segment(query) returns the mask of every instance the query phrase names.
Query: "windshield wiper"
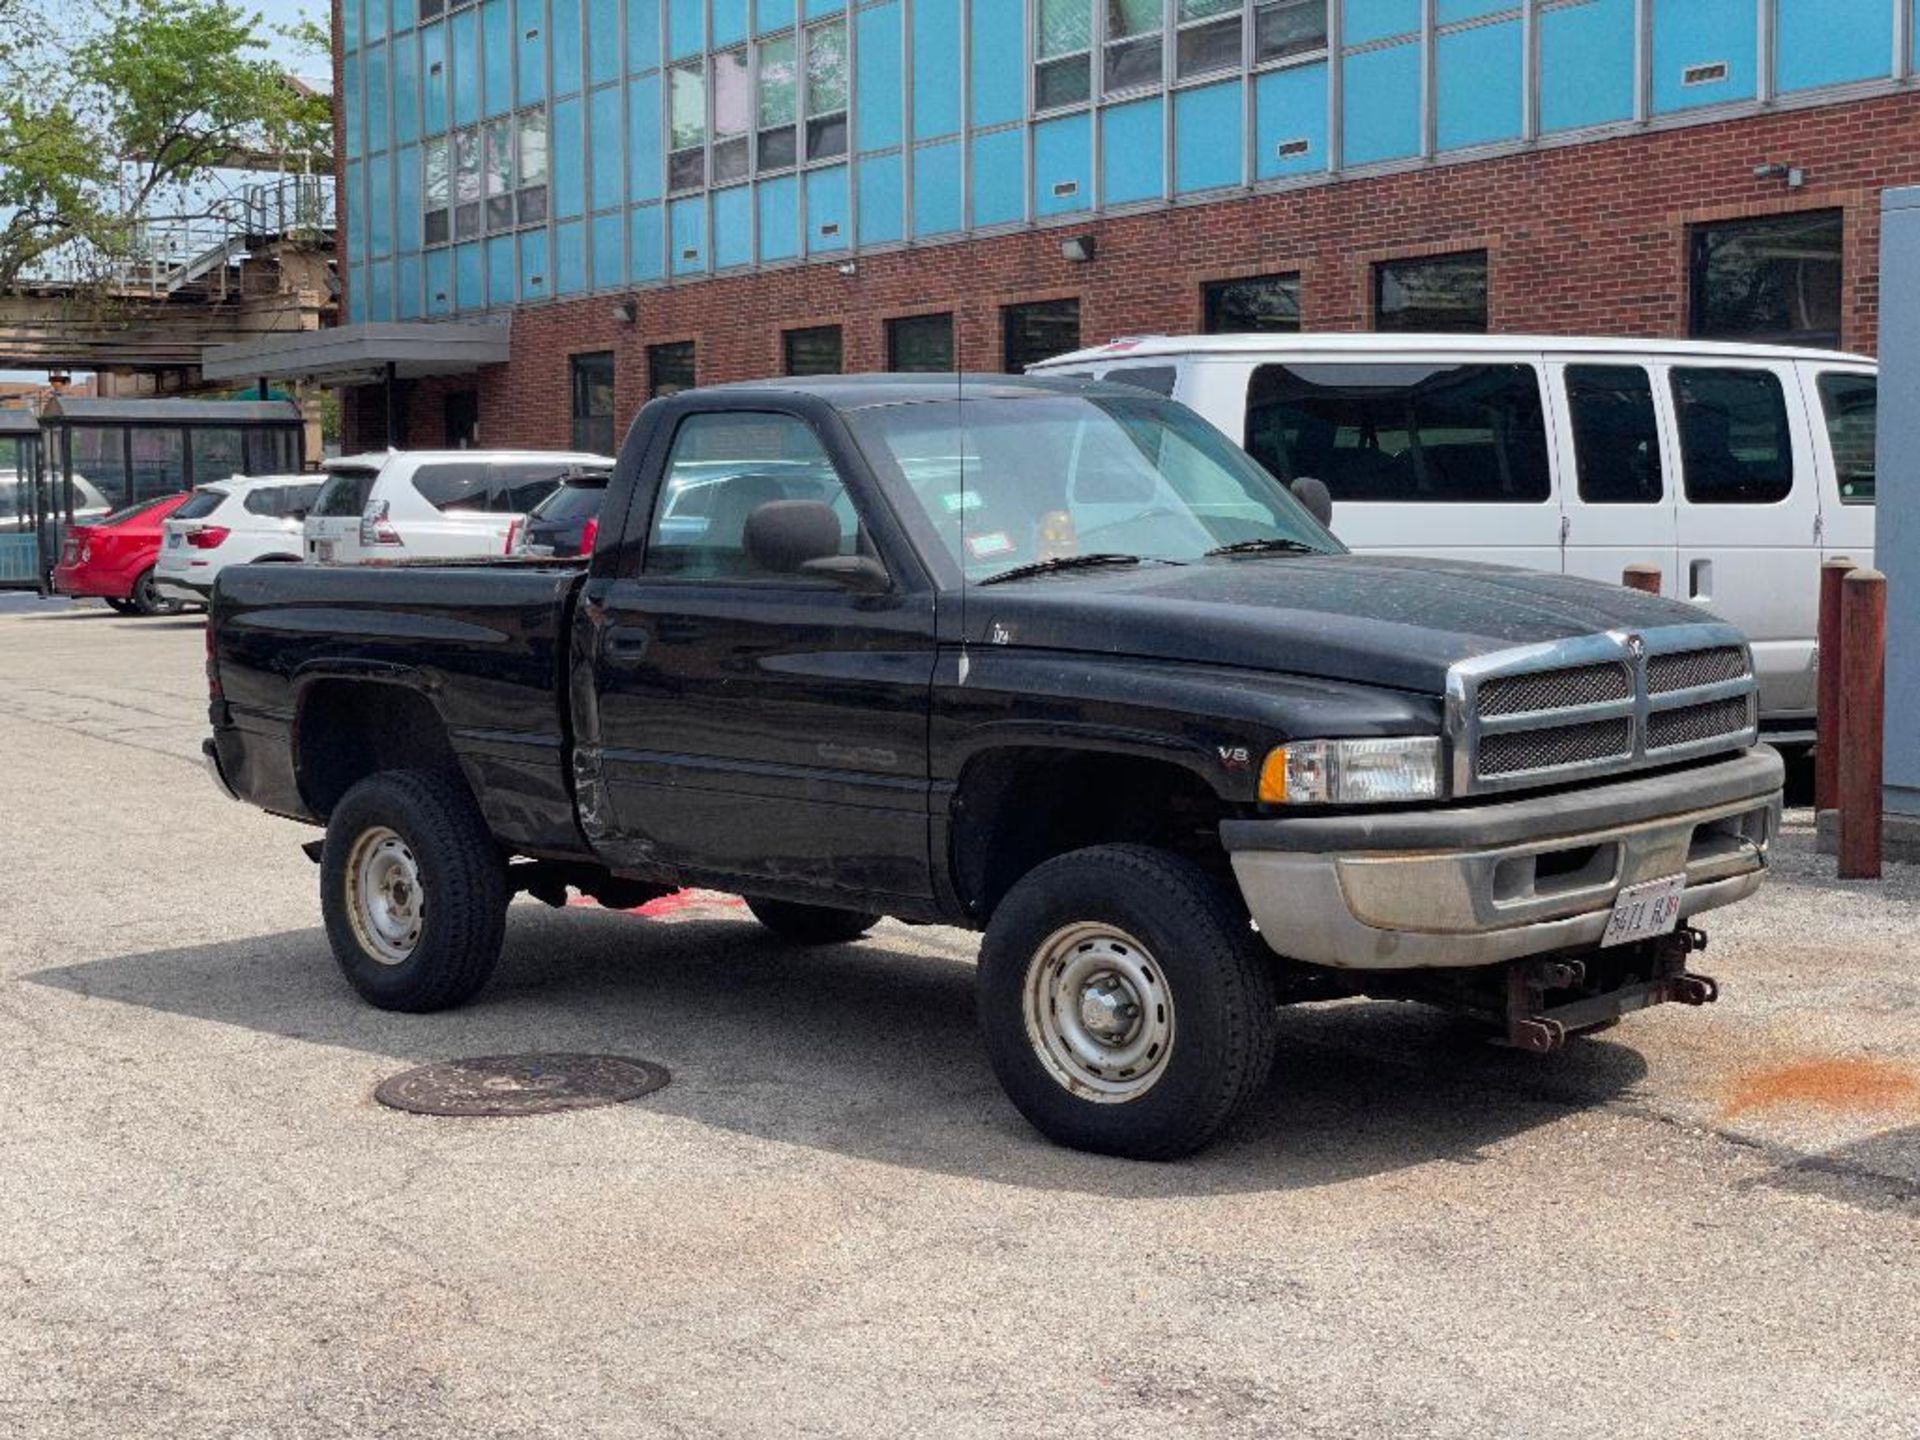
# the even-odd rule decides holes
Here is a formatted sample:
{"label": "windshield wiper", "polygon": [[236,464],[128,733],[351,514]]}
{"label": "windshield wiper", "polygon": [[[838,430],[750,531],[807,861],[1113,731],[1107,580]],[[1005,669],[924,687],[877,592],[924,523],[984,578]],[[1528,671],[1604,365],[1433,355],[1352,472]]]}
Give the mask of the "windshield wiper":
{"label": "windshield wiper", "polygon": [[1146,563],[1141,556],[1116,552],[1094,552],[1085,554],[1067,555],[1021,565],[985,578],[976,584],[989,585],[1031,576],[1076,569],[1115,565],[1136,565]]}
{"label": "windshield wiper", "polygon": [[1287,553],[1316,554],[1321,553],[1317,547],[1301,541],[1286,537],[1265,537],[1223,545],[1205,552],[1205,558],[1239,555],[1269,553]]}

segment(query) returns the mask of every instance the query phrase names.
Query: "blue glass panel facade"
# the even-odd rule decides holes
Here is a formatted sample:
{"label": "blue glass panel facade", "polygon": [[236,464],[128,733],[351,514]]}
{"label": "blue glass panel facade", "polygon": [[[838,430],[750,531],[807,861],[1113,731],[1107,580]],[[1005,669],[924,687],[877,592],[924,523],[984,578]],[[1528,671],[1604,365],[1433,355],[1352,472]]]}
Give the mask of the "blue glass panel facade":
{"label": "blue glass panel facade", "polygon": [[480,82],[478,51],[478,11],[471,9],[454,13],[449,22],[449,36],[451,52],[451,78],[453,101],[453,122],[457,127],[470,124],[478,119]]}
{"label": "blue glass panel facade", "polygon": [[629,72],[637,74],[657,67],[660,62],[660,19],[659,0],[627,0],[627,65]]}
{"label": "blue glass panel facade", "polygon": [[406,146],[397,151],[395,170],[395,202],[394,225],[396,239],[402,251],[417,248],[421,234],[421,158],[418,146]]}
{"label": "blue glass panel facade", "polygon": [[902,5],[896,0],[859,12],[856,19],[855,116],[858,144],[862,151],[887,149],[902,143]]}
{"label": "blue glass panel facade", "polygon": [[794,24],[798,13],[796,0],[752,0],[753,29],[756,34],[769,33]]}
{"label": "blue glass panel facade", "polygon": [[511,234],[489,237],[486,243],[487,298],[491,307],[502,307],[510,305],[515,297],[516,264],[514,250],[514,238]]}
{"label": "blue glass panel facade", "polygon": [[1162,100],[1157,97],[1107,108],[1102,115],[1102,198],[1107,205],[1120,205],[1162,198],[1164,190],[1164,110]]}
{"label": "blue glass panel facade", "polygon": [[973,0],[970,21],[970,79],[971,123],[983,127],[1023,119],[1025,109],[1025,15],[1022,0]]}
{"label": "blue glass panel facade", "polygon": [[481,242],[475,241],[457,245],[454,251],[454,309],[462,311],[485,309],[486,301],[483,278],[484,268]]}
{"label": "blue glass panel facade", "polygon": [[366,154],[364,130],[364,57],[357,53],[345,60],[342,69],[342,99],[343,125],[346,148],[348,156],[357,156]]}
{"label": "blue glass panel facade", "polygon": [[623,158],[620,140],[623,124],[620,86],[613,85],[591,93],[589,98],[590,150],[590,207],[596,211],[624,205],[626,197],[623,191]]}
{"label": "blue glass panel facade", "polygon": [[748,24],[748,0],[711,0],[711,47],[717,49],[734,45],[747,38]]}
{"label": "blue glass panel facade", "polygon": [[418,48],[416,38],[410,34],[396,40],[392,47],[393,96],[392,107],[395,144],[407,144],[419,137],[421,89],[419,81]]}
{"label": "blue glass panel facade", "polygon": [[1040,217],[1086,210],[1091,202],[1091,127],[1087,114],[1063,116],[1033,126],[1034,157],[1033,210]]}
{"label": "blue glass panel facade", "polygon": [[974,135],[972,139],[972,223],[976,228],[1007,224],[1024,220],[1027,189],[1023,130],[1009,129]]}
{"label": "blue glass panel facade", "polygon": [[940,142],[916,149],[914,153],[913,185],[914,233],[918,237],[958,232],[964,224],[961,146],[957,140]]}
{"label": "blue glass panel facade", "polygon": [[430,317],[442,317],[452,313],[453,288],[452,271],[452,254],[449,249],[441,248],[427,252],[425,259],[425,314]]}
{"label": "blue glass panel facade", "polygon": [[1522,21],[1517,18],[1441,34],[1435,39],[1436,104],[1436,142],[1439,149],[1446,150],[1515,139],[1523,132],[1523,102],[1524,35]]}
{"label": "blue glass panel facade", "polygon": [[674,275],[701,274],[706,268],[706,199],[701,197],[674,201],[669,204],[670,268]]}
{"label": "blue glass panel facade", "polygon": [[1242,152],[1241,136],[1242,86],[1236,82],[1180,91],[1175,98],[1175,190],[1183,194],[1241,184],[1242,180]]}
{"label": "blue glass panel facade", "polygon": [[553,294],[550,272],[548,235],[545,230],[531,230],[518,235],[520,274],[520,294],[523,302],[541,300]]}
{"label": "blue glass panel facade", "polygon": [[508,0],[485,0],[480,12],[483,56],[482,89],[482,110],[487,115],[501,114],[513,108],[512,82],[513,56],[512,20]]}
{"label": "blue glass panel facade", "polygon": [[1420,148],[1421,46],[1411,43],[1345,56],[1343,64],[1343,99],[1342,114],[1346,164],[1357,165],[1418,155]]}
{"label": "blue glass panel facade", "polygon": [[553,209],[556,216],[565,219],[581,214],[584,208],[584,144],[581,101],[576,97],[553,104],[551,129]]}
{"label": "blue glass panel facade", "polygon": [[1652,29],[1652,104],[1657,114],[1751,99],[1755,94],[1758,30],[1754,0],[1653,0]]}
{"label": "blue glass panel facade", "polygon": [[1783,93],[1888,76],[1890,69],[1889,19],[1884,0],[1777,0],[1777,84]]}
{"label": "blue glass panel facade", "polygon": [[638,284],[661,279],[664,267],[663,208],[657,205],[634,207],[629,213],[630,278]]}
{"label": "blue glass panel facade", "polygon": [[514,0],[516,104],[523,105],[542,98],[547,94],[545,69],[546,63],[546,24],[544,0]]}
{"label": "blue glass panel facade", "polygon": [[863,246],[899,242],[904,236],[904,204],[903,159],[899,152],[863,159],[857,163],[856,205],[859,241]]}
{"label": "blue glass panel facade", "polygon": [[809,171],[805,177],[806,249],[811,254],[828,254],[848,248],[852,238],[848,188],[849,183],[847,166],[837,166]]}
{"label": "blue glass panel facade", "polygon": [[677,59],[701,53],[705,42],[704,7],[703,0],[665,0],[667,7],[667,53],[670,58]]}
{"label": "blue glass panel facade", "polygon": [[961,127],[961,0],[915,0],[913,59],[913,125],[916,139],[930,139],[956,133]]}
{"label": "blue glass panel facade", "polygon": [[565,96],[580,90],[582,83],[582,31],[581,0],[551,0],[550,11],[552,85],[555,96]]}
{"label": "blue glass panel facade", "polygon": [[624,277],[625,255],[623,218],[619,213],[597,216],[592,223],[591,238],[591,267],[592,283],[596,289],[611,289],[621,285]]}
{"label": "blue glass panel facade", "polygon": [[761,261],[791,260],[799,254],[798,184],[794,176],[790,175],[759,183],[756,197]]}
{"label": "blue glass panel facade", "polygon": [[447,91],[448,86],[445,25],[438,23],[420,28],[420,61],[422,73],[422,134],[431,134],[444,131],[448,126]]}
{"label": "blue glass panel facade", "polygon": [[619,78],[624,71],[620,40],[621,0],[587,0],[587,59],[589,84],[598,86]]}
{"label": "blue glass panel facade", "polygon": [[1261,74],[1255,84],[1255,177],[1260,181],[1324,171],[1328,166],[1328,72],[1325,62]]}
{"label": "blue glass panel facade", "polygon": [[395,319],[403,321],[420,319],[422,312],[422,258],[416,254],[404,254],[396,261],[395,302]]}
{"label": "blue glass panel facade", "polygon": [[554,232],[554,293],[561,296],[583,292],[587,289],[586,240],[584,224],[578,220],[556,225]]}
{"label": "blue glass panel facade", "polygon": [[378,261],[368,266],[368,293],[367,318],[374,321],[390,321],[393,316],[393,266],[391,261]]}
{"label": "blue glass panel facade", "polygon": [[384,43],[367,46],[364,56],[366,94],[366,147],[369,152],[387,149],[391,142],[391,128],[389,120],[388,51]]}
{"label": "blue glass panel facade", "polygon": [[1634,112],[1635,52],[1634,0],[1593,0],[1587,4],[1540,14],[1540,124],[1545,133],[1631,120]]}
{"label": "blue glass panel facade", "polygon": [[804,0],[803,9],[804,17],[809,20],[826,17],[842,12],[846,7],[846,0]]}
{"label": "blue glass panel facade", "polygon": [[1435,24],[1440,27],[1506,12],[1517,12],[1521,8],[1517,0],[1435,0]]}
{"label": "blue glass panel facade", "polygon": [[660,82],[657,74],[629,82],[628,90],[628,160],[630,197],[636,201],[657,199],[662,195],[663,173],[661,138]]}
{"label": "blue glass panel facade", "polygon": [[[713,192],[711,205],[713,265],[715,269],[737,268],[750,264],[754,258],[753,216],[754,198],[751,187],[742,185]],[[792,217],[790,211],[787,218],[791,229]]]}
{"label": "blue glass panel facade", "polygon": [[1343,0],[1343,38],[1346,45],[1354,46],[1419,31],[1422,23],[1420,0]]}

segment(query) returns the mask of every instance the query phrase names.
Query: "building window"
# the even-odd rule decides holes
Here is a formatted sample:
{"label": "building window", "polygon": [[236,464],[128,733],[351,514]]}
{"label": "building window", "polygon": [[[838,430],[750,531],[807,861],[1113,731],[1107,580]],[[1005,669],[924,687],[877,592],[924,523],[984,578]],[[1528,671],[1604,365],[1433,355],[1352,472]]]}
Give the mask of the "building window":
{"label": "building window", "polygon": [[1838,209],[1695,226],[1691,234],[1691,335],[1701,338],[1729,338],[1837,346],[1840,342],[1841,316],[1843,217]]}
{"label": "building window", "polygon": [[1104,48],[1102,82],[1103,92],[1110,94],[1160,85],[1162,78],[1162,36],[1164,13],[1161,0],[1105,0],[1107,20],[1106,43]]}
{"label": "building window", "polygon": [[547,219],[549,162],[547,119],[544,109],[535,108],[519,112],[516,118],[516,133],[518,169],[515,177],[516,219],[519,225],[542,224]]}
{"label": "building window", "polygon": [[1384,332],[1485,332],[1488,328],[1488,258],[1485,250],[1450,255],[1381,263],[1375,266],[1375,329]]}
{"label": "building window", "polygon": [[1038,0],[1036,62],[1034,77],[1034,109],[1041,111],[1084,103],[1089,99],[1092,35],[1092,0]]}
{"label": "building window", "polygon": [[1328,35],[1327,0],[1267,0],[1254,6],[1254,59],[1256,64],[1318,53],[1326,48]]}
{"label": "building window", "polygon": [[454,158],[454,237],[456,241],[478,237],[483,231],[482,193],[482,143],[478,129],[470,128],[456,132],[452,137]]}
{"label": "building window", "polygon": [[1020,374],[1029,365],[1080,348],[1079,299],[1063,299],[1004,307],[1003,313],[1003,357],[1006,373]]}
{"label": "building window", "polygon": [[795,59],[795,36],[789,34],[761,42],[758,47],[757,116],[757,169],[762,172],[793,167],[797,158],[796,127],[798,116],[798,98]]}
{"label": "building window", "polygon": [[615,404],[615,359],[612,351],[574,355],[571,360],[571,397],[572,449],[602,455],[612,454]]}
{"label": "building window", "polygon": [[806,158],[811,161],[841,156],[846,152],[848,91],[846,30],[844,21],[835,21],[810,27],[806,33]]}
{"label": "building window", "polygon": [[1204,330],[1208,333],[1263,333],[1296,332],[1300,329],[1300,276],[1291,273],[1209,282],[1203,286]]}
{"label": "building window", "polygon": [[441,15],[447,7],[447,0],[418,0],[418,12],[419,20],[423,23],[431,20]]}
{"label": "building window", "polygon": [[423,243],[430,246],[445,243],[451,238],[449,144],[445,137],[436,137],[425,142],[422,148],[424,173],[423,196]]}
{"label": "building window", "polygon": [[747,178],[749,171],[749,134],[753,127],[754,98],[747,50],[741,49],[712,56],[713,136],[711,163],[713,184],[718,185]]}
{"label": "building window", "polygon": [[888,370],[896,372],[947,372],[955,370],[953,320],[951,313],[892,318],[886,322]]}
{"label": "building window", "polygon": [[668,182],[670,191],[700,189],[705,183],[706,95],[703,67],[697,63],[669,69],[669,133]]}
{"label": "building window", "polygon": [[792,376],[833,375],[842,372],[842,329],[838,326],[818,326],[783,331],[783,350],[784,374]]}
{"label": "building window", "polygon": [[546,221],[548,168],[547,124],[544,110],[536,108],[426,141],[422,146],[423,184],[422,242],[429,247]]}
{"label": "building window", "polygon": [[467,449],[477,446],[479,439],[479,392],[472,390],[460,390],[447,393],[443,400],[443,425],[445,446],[450,449]]}
{"label": "building window", "polygon": [[694,341],[682,341],[649,346],[647,350],[649,390],[651,399],[673,395],[696,385],[696,349]]}
{"label": "building window", "polygon": [[1181,79],[1236,68],[1240,65],[1242,45],[1242,0],[1176,0],[1176,75]]}
{"label": "building window", "polygon": [[513,122],[511,117],[504,117],[487,123],[484,130],[485,225],[490,232],[514,227],[515,222],[513,186],[514,164]]}

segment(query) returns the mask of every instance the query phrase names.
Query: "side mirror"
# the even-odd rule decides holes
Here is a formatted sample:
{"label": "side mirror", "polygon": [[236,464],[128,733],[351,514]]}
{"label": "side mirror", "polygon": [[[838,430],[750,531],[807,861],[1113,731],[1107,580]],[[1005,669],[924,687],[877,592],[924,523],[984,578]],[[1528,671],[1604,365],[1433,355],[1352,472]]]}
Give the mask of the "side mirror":
{"label": "side mirror", "polygon": [[836,555],[806,562],[800,569],[803,575],[828,579],[851,590],[862,593],[881,593],[890,587],[890,578],[884,566],[873,558],[861,555],[847,556]]}
{"label": "side mirror", "polygon": [[1290,488],[1293,495],[1323,527],[1331,528],[1333,512],[1333,501],[1328,487],[1319,479],[1308,476],[1300,476],[1292,482]]}
{"label": "side mirror", "polygon": [[767,572],[827,579],[851,589],[867,592],[884,590],[890,582],[883,566],[868,556],[841,556],[841,521],[828,504],[815,500],[784,500],[761,503],[748,514],[742,540],[748,556],[757,567]]}

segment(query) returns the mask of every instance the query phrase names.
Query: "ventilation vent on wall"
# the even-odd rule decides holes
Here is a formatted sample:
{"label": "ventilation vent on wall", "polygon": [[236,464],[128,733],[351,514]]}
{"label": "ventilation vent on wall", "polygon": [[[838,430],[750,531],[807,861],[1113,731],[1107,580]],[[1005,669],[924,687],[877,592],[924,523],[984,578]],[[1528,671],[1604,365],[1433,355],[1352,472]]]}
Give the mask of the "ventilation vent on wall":
{"label": "ventilation vent on wall", "polygon": [[1307,154],[1311,148],[1311,142],[1305,138],[1298,138],[1279,142],[1276,146],[1275,153],[1277,159],[1287,159]]}
{"label": "ventilation vent on wall", "polygon": [[681,259],[684,261],[695,261],[699,259],[699,252],[697,248],[686,248],[681,251]]}
{"label": "ventilation vent on wall", "polygon": [[840,225],[836,222],[828,222],[819,225],[819,234],[823,237],[837,236],[840,232]]}
{"label": "ventilation vent on wall", "polygon": [[1682,85],[1691,87],[1717,83],[1727,80],[1729,73],[1729,66],[1727,62],[1721,61],[1691,66],[1683,70]]}
{"label": "ventilation vent on wall", "polygon": [[1050,190],[1054,198],[1067,198],[1076,195],[1078,190],[1078,181],[1062,181],[1054,183]]}

